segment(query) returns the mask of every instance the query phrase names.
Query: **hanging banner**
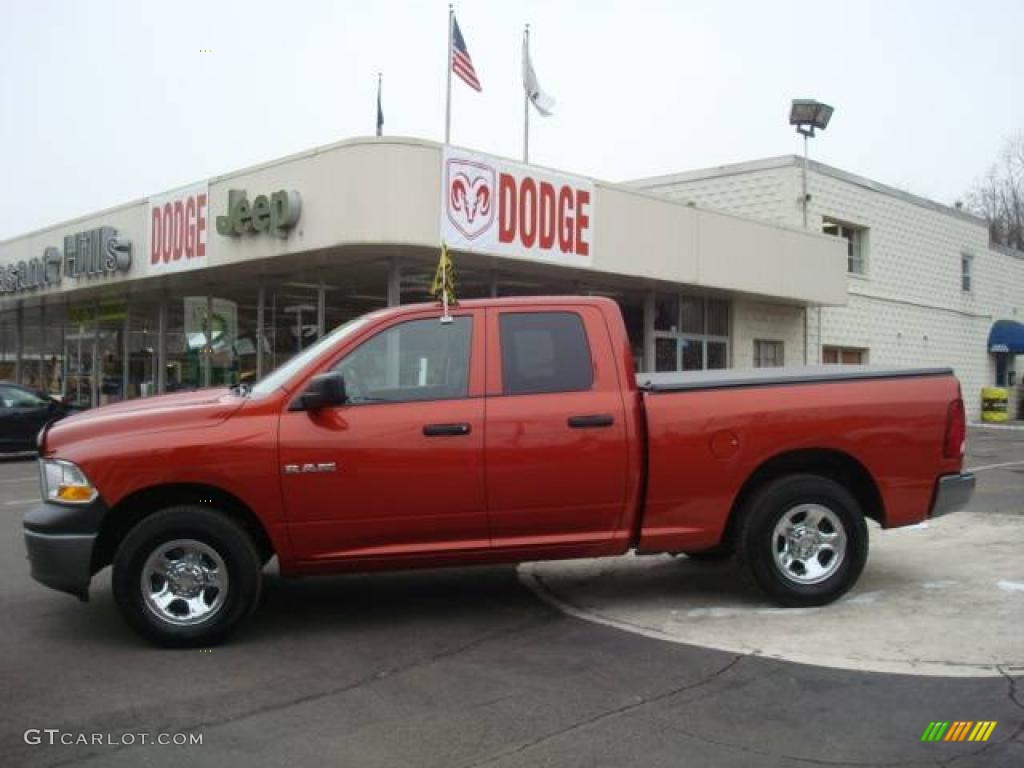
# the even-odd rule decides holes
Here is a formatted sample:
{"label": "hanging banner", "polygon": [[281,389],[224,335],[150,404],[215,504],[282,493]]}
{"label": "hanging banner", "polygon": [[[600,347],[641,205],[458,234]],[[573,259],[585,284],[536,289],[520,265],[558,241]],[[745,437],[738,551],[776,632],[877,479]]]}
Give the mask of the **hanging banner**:
{"label": "hanging banner", "polygon": [[442,189],[440,235],[442,241],[453,249],[503,255],[577,267],[589,267],[593,259],[593,182],[584,178],[550,173],[530,166],[518,164],[445,146],[442,153]]}
{"label": "hanging banner", "polygon": [[207,266],[207,235],[209,227],[209,193],[207,183],[197,185],[150,198],[150,227],[149,252],[146,261],[146,270],[151,274],[183,271]]}

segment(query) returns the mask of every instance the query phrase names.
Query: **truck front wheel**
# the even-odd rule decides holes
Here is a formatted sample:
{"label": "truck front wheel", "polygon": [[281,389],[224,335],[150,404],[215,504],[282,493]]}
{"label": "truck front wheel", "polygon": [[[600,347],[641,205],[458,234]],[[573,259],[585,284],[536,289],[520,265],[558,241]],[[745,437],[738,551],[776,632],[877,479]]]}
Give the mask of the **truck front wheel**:
{"label": "truck front wheel", "polygon": [[128,624],[145,638],[164,646],[177,647],[207,646],[220,642],[251,614],[258,602],[262,580],[260,558],[250,536],[231,519],[209,507],[179,506],[166,509],[148,516],[129,532],[120,545],[114,558],[112,582],[115,601]]}
{"label": "truck front wheel", "polygon": [[739,540],[741,557],[748,563],[757,582],[780,605],[795,607],[823,605],[836,600],[855,584],[865,565],[868,549],[868,534],[863,514],[857,501],[844,486],[828,478],[815,475],[801,474],[779,478],[763,486],[751,498],[744,511],[743,527]]}

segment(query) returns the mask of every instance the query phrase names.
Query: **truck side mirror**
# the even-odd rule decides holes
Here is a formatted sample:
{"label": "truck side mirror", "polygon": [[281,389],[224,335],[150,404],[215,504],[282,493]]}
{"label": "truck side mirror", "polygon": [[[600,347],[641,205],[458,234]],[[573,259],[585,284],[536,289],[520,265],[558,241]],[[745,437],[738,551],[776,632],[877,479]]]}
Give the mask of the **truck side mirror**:
{"label": "truck side mirror", "polygon": [[346,386],[342,374],[336,371],[326,373],[315,376],[309,383],[306,389],[301,396],[292,402],[289,410],[298,410],[315,411],[325,408],[343,405],[347,400]]}

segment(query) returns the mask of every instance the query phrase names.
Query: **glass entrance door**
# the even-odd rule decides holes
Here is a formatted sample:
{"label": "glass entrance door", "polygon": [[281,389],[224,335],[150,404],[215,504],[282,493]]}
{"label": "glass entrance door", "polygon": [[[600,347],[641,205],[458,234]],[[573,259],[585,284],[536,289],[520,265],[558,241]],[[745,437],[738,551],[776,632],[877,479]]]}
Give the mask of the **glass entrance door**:
{"label": "glass entrance door", "polygon": [[87,330],[84,324],[68,327],[65,334],[64,357],[65,361],[64,396],[66,401],[77,406],[87,408],[92,406],[94,333]]}
{"label": "glass entrance door", "polygon": [[123,323],[114,328],[104,323],[96,329],[96,362],[95,371],[98,405],[104,405],[121,401],[124,397],[124,362]]}

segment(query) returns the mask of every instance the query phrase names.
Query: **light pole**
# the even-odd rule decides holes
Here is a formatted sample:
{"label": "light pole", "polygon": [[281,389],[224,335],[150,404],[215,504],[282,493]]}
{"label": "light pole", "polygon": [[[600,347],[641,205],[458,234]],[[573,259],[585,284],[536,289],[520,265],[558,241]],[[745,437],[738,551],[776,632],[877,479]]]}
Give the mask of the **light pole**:
{"label": "light pole", "polygon": [[808,227],[808,205],[809,199],[807,190],[808,174],[808,138],[815,136],[815,130],[825,130],[833,113],[833,107],[813,99],[792,99],[789,121],[803,137],[804,148],[803,171],[802,183],[803,187],[802,201],[804,229]]}

